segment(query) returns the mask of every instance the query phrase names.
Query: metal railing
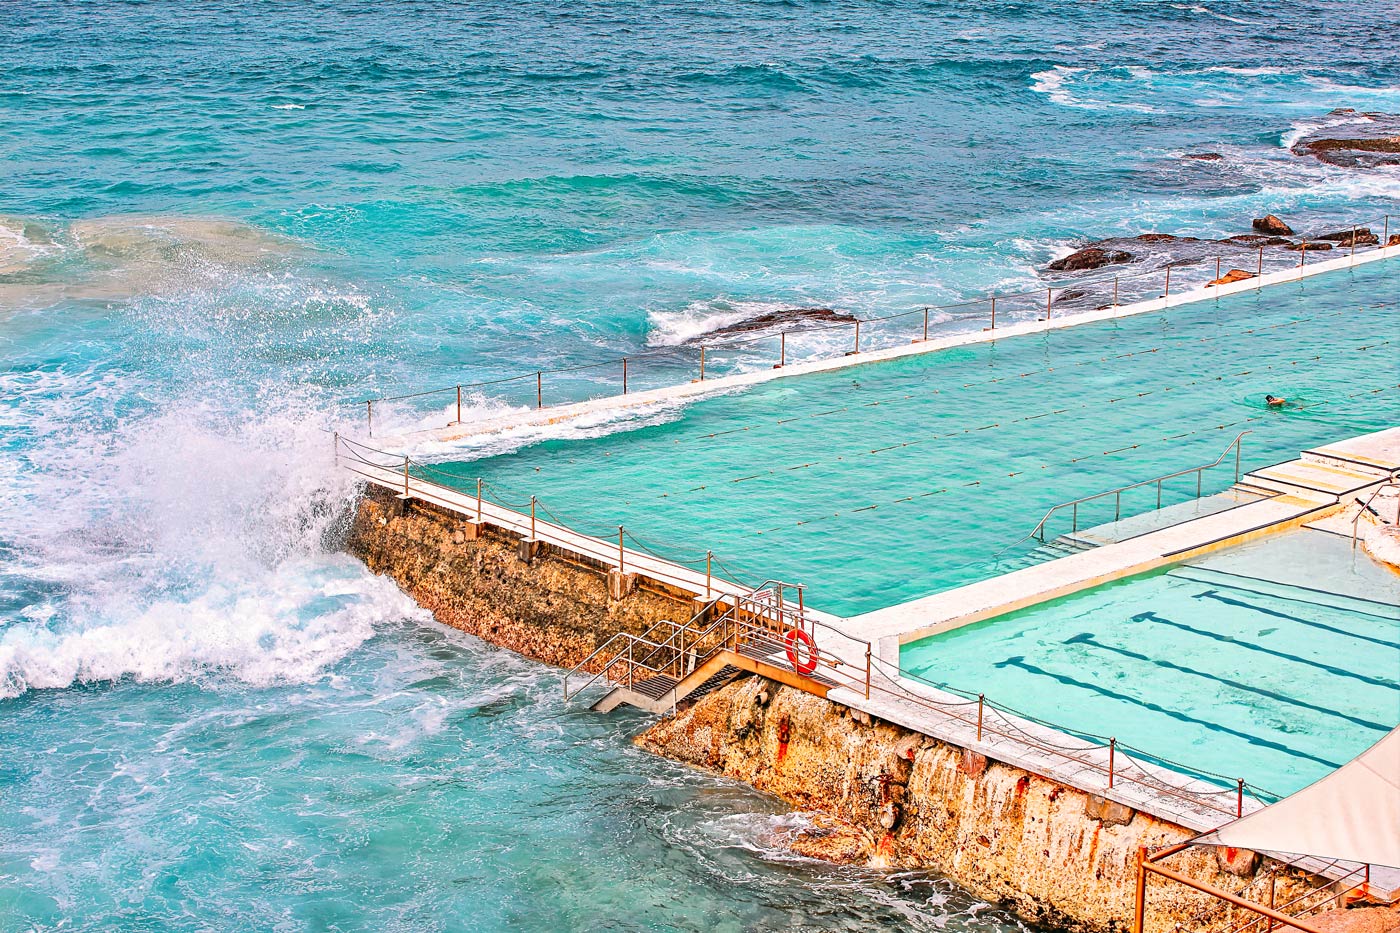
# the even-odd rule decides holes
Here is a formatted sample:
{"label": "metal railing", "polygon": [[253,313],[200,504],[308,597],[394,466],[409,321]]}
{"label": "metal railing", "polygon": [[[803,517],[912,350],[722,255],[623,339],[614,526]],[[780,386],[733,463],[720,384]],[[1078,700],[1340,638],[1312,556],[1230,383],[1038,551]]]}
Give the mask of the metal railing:
{"label": "metal railing", "polygon": [[1071,511],[1071,535],[1079,530],[1079,506],[1112,496],[1115,502],[1113,523],[1122,520],[1122,496],[1126,492],[1155,485],[1157,492],[1155,510],[1162,509],[1163,484],[1173,479],[1196,474],[1196,499],[1202,498],[1204,472],[1220,465],[1233,450],[1235,454],[1234,465],[1234,482],[1238,483],[1241,476],[1241,459],[1242,439],[1251,430],[1246,430],[1239,433],[1213,462],[1177,471],[1058,504],[1051,507],[1028,534],[998,551],[994,556],[998,557],[1034,538],[1042,543],[1046,542],[1046,526],[1055,515],[1067,509]]}
{"label": "metal railing", "polygon": [[1375,499],[1384,491],[1392,490],[1396,492],[1396,514],[1395,525],[1400,528],[1400,468],[1391,472],[1387,480],[1375,488],[1364,502],[1357,496],[1355,501],[1362,506],[1353,518],[1351,524],[1352,549],[1356,548],[1358,541],[1360,520],[1367,512],[1374,515],[1383,523],[1387,522],[1373,506]]}
{"label": "metal railing", "polygon": [[[363,400],[369,436],[373,436],[377,405],[430,398],[441,399],[455,415],[447,424],[463,424],[463,401],[476,391],[506,387],[525,389],[515,393],[516,402],[539,409],[582,399],[546,397],[546,377],[607,373],[603,384],[628,395],[637,381],[637,363],[647,361],[666,373],[670,383],[687,378],[700,383],[716,376],[717,352],[742,351],[767,342],[777,342],[771,365],[778,370],[790,364],[789,341],[803,335],[817,336],[849,329],[850,345],[833,350],[830,359],[901,344],[927,342],[937,329],[949,333],[964,333],[972,330],[995,331],[1011,323],[1051,320],[1057,307],[1069,300],[1091,307],[1119,307],[1124,297],[1140,300],[1162,299],[1165,306],[1186,287],[1215,288],[1225,270],[1237,262],[1251,259],[1255,270],[1246,274],[1260,285],[1265,274],[1297,269],[1301,276],[1307,265],[1310,242],[1314,252],[1334,247],[1324,237],[1341,237],[1340,246],[1353,259],[1358,251],[1358,238],[1367,237],[1362,252],[1386,249],[1391,227],[1389,214],[1377,218],[1325,228],[1334,232],[1297,235],[1297,263],[1266,263],[1266,246],[1222,241],[1225,252],[1172,261],[1156,268],[1107,276],[1092,276],[1012,293],[1000,293],[884,315],[833,322],[814,322],[738,338],[658,348],[603,361],[517,373],[513,375]],[[1186,271],[1206,269],[1194,282],[1185,282]],[[1377,239],[1370,228],[1379,223],[1383,232]],[[590,375],[589,385],[596,388],[600,383]],[[752,365],[753,359],[743,359],[740,365]]]}
{"label": "metal railing", "polygon": [[[618,632],[563,675],[563,690],[566,701],[601,681],[632,690],[642,681],[664,676],[674,681],[664,692],[671,692],[673,705],[685,695],[678,693],[679,684],[721,652],[745,656],[773,666],[790,665],[794,673],[823,689],[846,685],[869,696],[872,670],[870,642],[854,639],[806,615],[801,585],[769,580],[757,588],[710,600],[685,623],[658,621],[640,635]],[[847,673],[854,664],[818,644],[836,636],[864,650],[865,667],[857,673]],[[784,599],[788,592],[797,594],[795,604]],[[573,682],[586,674],[582,684]]]}

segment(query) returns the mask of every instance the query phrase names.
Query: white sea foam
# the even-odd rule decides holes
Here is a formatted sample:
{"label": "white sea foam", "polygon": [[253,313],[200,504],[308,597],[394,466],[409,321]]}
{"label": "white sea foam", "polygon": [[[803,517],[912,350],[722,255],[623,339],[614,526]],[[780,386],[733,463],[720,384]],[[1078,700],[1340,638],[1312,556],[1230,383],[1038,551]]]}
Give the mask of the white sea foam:
{"label": "white sea foam", "polygon": [[[170,407],[155,415],[130,418],[103,435],[41,406],[5,409],[5,418],[25,422],[35,438],[25,452],[28,464],[0,494],[0,508],[25,520],[11,523],[6,536],[16,555],[5,584],[30,588],[48,611],[27,613],[0,630],[0,696],[13,696],[26,690],[122,679],[181,681],[216,674],[255,684],[311,678],[371,636],[378,621],[422,614],[389,581],[369,575],[355,560],[325,548],[351,492],[350,478],[333,469],[328,437],[316,426],[315,410],[285,401],[266,404],[256,417],[229,415],[200,400]],[[48,373],[42,385],[21,385],[34,396],[76,377]],[[125,397],[134,387],[110,383],[95,390]],[[90,390],[84,404],[101,405]]]}
{"label": "white sea foam", "polygon": [[713,299],[693,303],[678,311],[653,311],[648,313],[648,345],[654,347],[679,346],[719,329],[732,326],[765,314],[784,311],[796,307],[799,303],[766,301]]}
{"label": "white sea foam", "polygon": [[283,110],[304,110],[306,105],[294,103],[287,103],[285,104],[272,105],[272,109]]}
{"label": "white sea foam", "polygon": [[1066,82],[1074,75],[1084,72],[1083,68],[1057,65],[1048,70],[1035,73],[1031,75],[1033,82],[1030,89],[1034,92],[1045,94],[1050,100],[1061,105],[1077,107],[1082,104],[1065,89]]}

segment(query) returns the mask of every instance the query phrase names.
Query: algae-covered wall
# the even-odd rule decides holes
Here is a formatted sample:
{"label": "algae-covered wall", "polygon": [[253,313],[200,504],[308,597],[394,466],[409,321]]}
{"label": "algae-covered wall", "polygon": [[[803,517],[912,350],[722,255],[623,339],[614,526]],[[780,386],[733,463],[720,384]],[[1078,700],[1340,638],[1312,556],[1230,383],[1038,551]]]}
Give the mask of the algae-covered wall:
{"label": "algae-covered wall", "polygon": [[517,538],[490,528],[473,540],[465,517],[427,503],[411,501],[404,505],[387,491],[371,486],[362,498],[353,516],[345,546],[374,572],[387,575],[440,621],[518,653],[556,666],[572,667],[619,630],[639,634],[659,619],[687,620],[695,609],[690,598],[629,582],[626,595],[612,599],[607,570],[545,550],[532,561],[522,560]]}
{"label": "algae-covered wall", "polygon": [[[1076,930],[1111,931],[1131,927],[1138,847],[1170,844],[1190,837],[1186,829],[877,719],[806,693],[753,677],[730,685],[644,731],[636,741],[645,749],[744,781],[800,807],[837,817],[798,842],[797,851],[884,867],[933,869],[987,900],[1001,902],[1028,920]],[[1196,878],[1236,891],[1254,874],[1257,860],[1252,853],[1236,853],[1233,864],[1204,847],[1175,855],[1169,863]],[[1149,885],[1149,930],[1164,931],[1218,903],[1188,889],[1156,880]],[[1280,903],[1297,882],[1296,878],[1278,882]],[[1226,916],[1212,914],[1213,923],[1191,924],[1196,929],[1218,928]]]}

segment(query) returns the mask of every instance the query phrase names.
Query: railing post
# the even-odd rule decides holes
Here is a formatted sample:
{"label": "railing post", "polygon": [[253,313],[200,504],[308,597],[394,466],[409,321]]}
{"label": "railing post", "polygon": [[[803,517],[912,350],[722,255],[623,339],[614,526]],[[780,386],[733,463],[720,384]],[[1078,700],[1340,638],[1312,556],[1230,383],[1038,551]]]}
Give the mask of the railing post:
{"label": "railing post", "polygon": [[1357,226],[1353,225],[1352,230],[1352,234],[1350,248],[1350,256],[1354,265],[1354,258],[1356,250]]}
{"label": "railing post", "polygon": [[1300,270],[1304,267],[1305,263],[1307,247],[1307,242],[1305,241],[1301,243],[1299,268]]}
{"label": "railing post", "polygon": [[1387,245],[1389,238],[1389,215],[1387,214],[1384,219],[1383,235],[1380,244],[1383,249]]}
{"label": "railing post", "polygon": [[403,466],[404,494],[406,500],[409,495],[409,466],[410,462],[409,457],[405,454]]}
{"label": "railing post", "polygon": [[1262,278],[1263,268],[1264,247],[1260,245],[1258,253],[1258,260],[1256,280],[1256,286],[1259,287],[1259,279]]}
{"label": "railing post", "polygon": [[[928,338],[929,308],[925,307],[923,310],[923,316],[922,341],[927,342]],[[995,314],[994,307],[994,298],[993,301],[993,327]]]}
{"label": "railing post", "polygon": [[711,569],[712,557],[712,551],[707,550],[706,557],[706,585],[705,596],[707,600],[711,597],[712,573]]}
{"label": "railing post", "polygon": [[477,481],[476,502],[476,509],[478,529],[478,534],[482,520],[482,496],[483,480],[479,477]]}
{"label": "railing post", "polygon": [[1237,780],[1237,818],[1243,817],[1243,807],[1245,780],[1241,778]]}
{"label": "railing post", "polygon": [[462,408],[461,385],[457,385],[456,388],[456,421],[459,425],[462,422],[461,409]]}
{"label": "railing post", "polygon": [[860,351],[860,320],[856,320],[854,326],[854,351],[857,355]]}
{"label": "railing post", "polygon": [[1146,857],[1146,850],[1145,846],[1138,846],[1136,858],[1136,869],[1135,908],[1132,933],[1143,933],[1145,908],[1145,901],[1147,873],[1145,865]]}
{"label": "railing post", "polygon": [[1115,523],[1119,521],[1121,516],[1121,490],[1115,491]]}
{"label": "railing post", "polygon": [[977,739],[980,741],[983,735],[984,702],[985,698],[983,694],[979,694],[978,699],[977,732]]}
{"label": "railing post", "polygon": [[622,392],[625,396],[628,392],[628,357],[622,357]]}
{"label": "railing post", "polygon": [[1051,316],[1053,289],[1052,287],[1047,287],[1047,294],[1046,313],[1045,320],[1048,322]]}
{"label": "railing post", "polygon": [[699,371],[699,377],[700,381],[705,381],[705,370],[706,348],[702,345],[700,348]]}
{"label": "railing post", "polygon": [[1113,282],[1113,301],[1112,303],[1115,307],[1119,305],[1119,276],[1115,275]]}
{"label": "railing post", "polygon": [[1170,289],[1171,264],[1169,262],[1166,267],[1166,272],[1164,292],[1163,299],[1164,297],[1164,302],[1169,299]]}
{"label": "railing post", "polygon": [[1242,436],[1236,439],[1235,478],[1237,484],[1240,478],[1241,460]]}
{"label": "railing post", "polygon": [[624,541],[624,526],[620,525],[618,527],[618,570],[621,574],[624,569],[625,558]]}
{"label": "railing post", "polygon": [[1156,507],[1159,511],[1161,509],[1162,489],[1162,480],[1158,478],[1157,485],[1157,503]]}
{"label": "railing post", "polygon": [[1202,495],[1202,486],[1203,470],[1196,470],[1198,483],[1197,494],[1198,500]]}
{"label": "railing post", "polygon": [[991,295],[991,329],[996,330],[996,295]]}
{"label": "railing post", "polygon": [[367,406],[367,420],[368,436],[373,438],[373,412],[372,408],[373,404],[373,400],[369,400],[366,402]]}
{"label": "railing post", "polygon": [[339,435],[337,431],[333,435],[333,456],[334,464],[337,468],[339,464]]}
{"label": "railing post", "polygon": [[537,409],[542,409],[542,372],[537,371]]}
{"label": "railing post", "polygon": [[536,497],[532,495],[530,502],[530,536],[532,541],[536,540]]}
{"label": "railing post", "polygon": [[1116,738],[1110,738],[1109,754],[1108,775],[1108,788],[1112,790],[1113,786],[1115,773],[1116,742]]}
{"label": "railing post", "polygon": [[1077,514],[1078,502],[1075,502],[1072,507],[1072,533],[1077,532]]}
{"label": "railing post", "polygon": [[1217,256],[1216,266],[1217,265],[1215,278],[1217,282],[1216,288],[1219,288],[1218,281],[1221,277],[1222,260],[1221,257]]}
{"label": "railing post", "polygon": [[780,369],[785,366],[786,354],[785,343],[786,345],[786,329],[780,333],[780,361],[778,365]]}
{"label": "railing post", "polygon": [[870,697],[872,662],[871,663],[872,654],[871,644],[867,642],[865,656],[866,654],[865,685],[865,697],[868,701]]}

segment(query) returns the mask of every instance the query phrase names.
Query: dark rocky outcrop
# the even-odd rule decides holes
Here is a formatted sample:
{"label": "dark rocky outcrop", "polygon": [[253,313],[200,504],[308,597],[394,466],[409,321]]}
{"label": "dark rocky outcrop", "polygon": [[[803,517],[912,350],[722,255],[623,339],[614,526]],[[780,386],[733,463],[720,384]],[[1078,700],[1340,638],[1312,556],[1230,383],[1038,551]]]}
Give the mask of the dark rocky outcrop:
{"label": "dark rocky outcrop", "polygon": [[764,313],[737,323],[718,328],[705,334],[690,339],[686,343],[697,343],[764,332],[832,324],[853,323],[858,319],[851,314],[827,308],[794,308]]}
{"label": "dark rocky outcrop", "polygon": [[1323,241],[1330,241],[1335,243],[1340,247],[1346,248],[1355,245],[1359,246],[1379,244],[1379,237],[1368,228],[1361,227],[1356,229],[1318,235],[1315,239]]}
{"label": "dark rocky outcrop", "polygon": [[1220,153],[1212,152],[1203,152],[1201,153],[1189,153],[1183,156],[1184,160],[1207,161],[1220,161],[1224,158]]}
{"label": "dark rocky outcrop", "polygon": [[1294,154],[1311,156],[1327,163],[1345,167],[1364,168],[1400,164],[1400,115],[1377,112],[1359,113],[1350,107],[1332,111],[1329,116],[1352,117],[1355,134],[1347,137],[1314,135],[1302,137],[1291,147]]}
{"label": "dark rocky outcrop", "polygon": [[1290,244],[1285,248],[1295,251],[1301,251],[1305,250],[1309,252],[1318,251],[1329,251],[1333,249],[1333,244],[1329,242],[1300,242]]}
{"label": "dark rocky outcrop", "polygon": [[1217,241],[1223,244],[1234,245],[1245,247],[1274,246],[1285,246],[1291,242],[1286,238],[1278,236],[1270,236],[1262,234],[1242,234],[1233,236]]}
{"label": "dark rocky outcrop", "polygon": [[1385,245],[1388,247],[1400,246],[1400,234],[1392,234],[1387,241]]}
{"label": "dark rocky outcrop", "polygon": [[1079,250],[1067,256],[1050,263],[1048,267],[1051,271],[1082,271],[1100,268],[1106,265],[1132,261],[1132,254],[1122,250],[1107,250],[1093,245]]}
{"label": "dark rocky outcrop", "polygon": [[1253,229],[1259,233],[1274,236],[1291,236],[1293,232],[1292,228],[1281,219],[1273,214],[1269,214],[1262,218],[1255,218],[1252,223]]}

